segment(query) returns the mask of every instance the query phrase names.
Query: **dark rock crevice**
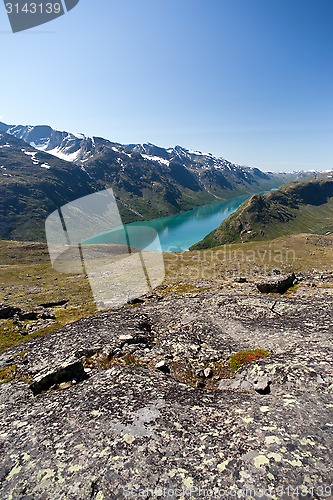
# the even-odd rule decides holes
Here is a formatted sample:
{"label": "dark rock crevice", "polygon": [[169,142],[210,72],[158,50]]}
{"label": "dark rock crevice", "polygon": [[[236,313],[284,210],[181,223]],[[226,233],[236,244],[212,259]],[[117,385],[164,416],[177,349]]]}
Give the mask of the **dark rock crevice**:
{"label": "dark rock crevice", "polygon": [[35,396],[50,389],[51,388],[59,385],[60,384],[71,382],[72,383],[78,383],[88,379],[88,375],[85,371],[81,360],[79,361],[73,362],[62,366],[52,371],[48,372],[44,374],[41,374],[32,381],[29,387]]}

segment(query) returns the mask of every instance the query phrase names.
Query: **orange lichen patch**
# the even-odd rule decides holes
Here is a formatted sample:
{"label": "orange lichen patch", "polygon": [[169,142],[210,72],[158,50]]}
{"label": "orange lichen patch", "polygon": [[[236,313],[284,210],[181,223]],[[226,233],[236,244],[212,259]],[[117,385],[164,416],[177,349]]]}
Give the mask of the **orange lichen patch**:
{"label": "orange lichen patch", "polygon": [[235,372],[242,366],[250,363],[259,359],[269,356],[269,354],[266,350],[262,349],[257,349],[253,350],[248,350],[240,351],[232,355],[229,360],[231,370]]}

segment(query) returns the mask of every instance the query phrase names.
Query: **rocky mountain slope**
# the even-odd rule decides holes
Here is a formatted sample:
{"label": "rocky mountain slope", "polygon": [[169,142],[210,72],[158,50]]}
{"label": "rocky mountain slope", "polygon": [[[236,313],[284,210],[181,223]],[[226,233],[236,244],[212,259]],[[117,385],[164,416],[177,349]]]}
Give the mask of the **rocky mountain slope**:
{"label": "rocky mountain slope", "polygon": [[332,173],[318,175],[313,179],[297,183],[286,184],[279,189],[262,195],[258,194],[245,201],[237,211],[226,219],[217,229],[208,235],[200,242],[193,246],[192,249],[202,249],[235,242],[244,242],[249,241],[271,239],[290,234],[305,233],[328,234],[333,233],[333,182]]}
{"label": "rocky mountain slope", "polygon": [[0,239],[19,239],[36,240],[43,239],[44,233],[44,223],[48,214],[69,201],[91,193],[99,187],[79,166],[65,162],[49,154],[38,151],[21,140],[0,132]]}
{"label": "rocky mountain slope", "polygon": [[[73,201],[81,191],[81,197],[88,193],[110,187],[114,190],[124,222],[150,219],[155,217],[174,214],[219,199],[225,199],[245,193],[254,193],[281,185],[287,176],[261,172],[255,168],[240,166],[212,155],[188,150],[179,146],[169,149],[159,148],[151,144],[137,145],[121,145],[102,138],[90,138],[83,135],[57,131],[47,126],[10,126],[0,122],[0,167],[1,210],[5,224],[0,233],[0,238],[39,239],[43,237],[43,224],[46,217],[58,204]],[[61,197],[56,200],[47,194],[53,182],[56,193],[61,191]],[[73,180],[77,172],[78,178],[78,188],[74,187]],[[45,164],[51,167],[42,169],[38,166]],[[24,197],[24,211],[20,201]],[[21,193],[25,183],[25,193]]]}
{"label": "rocky mountain slope", "polygon": [[[3,383],[0,387],[2,426],[0,433],[1,466],[0,473],[0,489],[2,498],[111,499],[134,498],[202,498],[206,496],[220,498],[332,498],[332,402],[333,379],[332,354],[332,272],[298,275],[299,287],[283,296],[261,294],[250,276],[242,283],[205,283],[197,283],[197,289],[191,293],[164,295],[159,290],[140,305],[124,307],[81,320],[43,338],[29,340],[23,345],[11,348],[0,356],[0,367]],[[233,354],[260,348],[269,354],[230,373],[230,360]]]}

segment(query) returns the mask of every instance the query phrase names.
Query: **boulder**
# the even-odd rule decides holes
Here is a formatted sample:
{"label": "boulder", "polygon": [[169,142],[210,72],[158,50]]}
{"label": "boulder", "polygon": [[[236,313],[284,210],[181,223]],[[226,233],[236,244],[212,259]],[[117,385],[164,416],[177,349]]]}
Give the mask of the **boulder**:
{"label": "boulder", "polygon": [[296,281],[296,277],[294,273],[290,275],[280,275],[268,278],[260,283],[256,283],[258,290],[262,293],[277,293],[284,294],[288,289],[294,285]]}
{"label": "boulder", "polygon": [[51,311],[47,309],[44,309],[38,312],[38,317],[42,319],[55,319],[55,314]]}
{"label": "boulder", "polygon": [[213,373],[211,368],[209,367],[208,367],[204,370],[204,374],[205,378],[209,378],[212,377]]}
{"label": "boulder", "polygon": [[241,283],[239,284],[246,283],[247,283],[247,278],[241,276],[239,277],[235,277],[234,280],[235,283]]}
{"label": "boulder", "polygon": [[[279,298],[279,315],[271,312],[276,299],[245,286],[237,290],[213,283],[194,298],[191,294],[166,296],[163,300],[147,299],[142,307],[122,307],[81,319],[43,337],[32,337],[0,354],[0,367],[3,379],[0,385],[1,416],[0,449],[0,498],[112,499],[160,497],[164,496],[241,498],[247,491],[248,497],[273,498],[290,493],[317,498],[331,494],[329,489],[333,479],[332,414],[333,373],[332,368],[332,333],[333,312],[330,286],[312,288],[313,275],[307,274],[302,294]],[[144,349],[138,343],[134,363],[115,358],[116,351],[123,358],[121,336],[139,336],[141,321],[146,321],[151,334]],[[230,353],[257,348],[265,349],[271,354],[229,373]],[[211,367],[214,376],[210,378],[195,378],[195,369]],[[84,373],[78,358],[96,356],[95,360],[83,359]],[[170,367],[169,376],[158,370]],[[86,377],[90,376],[80,384],[80,376]]]}
{"label": "boulder", "polygon": [[18,307],[2,304],[0,304],[0,319],[9,319],[13,318],[17,313],[18,315],[21,311],[22,310]]}

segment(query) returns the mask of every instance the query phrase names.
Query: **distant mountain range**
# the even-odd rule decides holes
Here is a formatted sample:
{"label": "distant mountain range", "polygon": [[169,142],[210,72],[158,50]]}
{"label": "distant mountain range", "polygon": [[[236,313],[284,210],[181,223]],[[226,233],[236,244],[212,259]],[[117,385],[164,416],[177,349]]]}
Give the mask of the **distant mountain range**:
{"label": "distant mountain range", "polygon": [[114,190],[124,223],[175,214],[220,199],[226,199],[246,193],[256,193],[276,187],[291,179],[309,175],[305,173],[291,174],[265,173],[256,168],[238,165],[208,153],[194,151],[178,146],[167,149],[150,144],[138,144],[122,145],[105,139],[55,130],[48,126],[6,125],[0,121],[0,239],[44,240],[44,222],[48,214],[64,204],[75,199],[109,187]]}
{"label": "distant mountain range", "polygon": [[303,233],[312,233],[325,235],[333,233],[333,172],[316,174],[316,178],[300,182],[295,182],[284,185],[279,189],[262,195],[258,194],[251,197],[242,204],[237,211],[222,222],[220,226],[191,248],[193,251],[232,243],[271,239],[292,234]]}

